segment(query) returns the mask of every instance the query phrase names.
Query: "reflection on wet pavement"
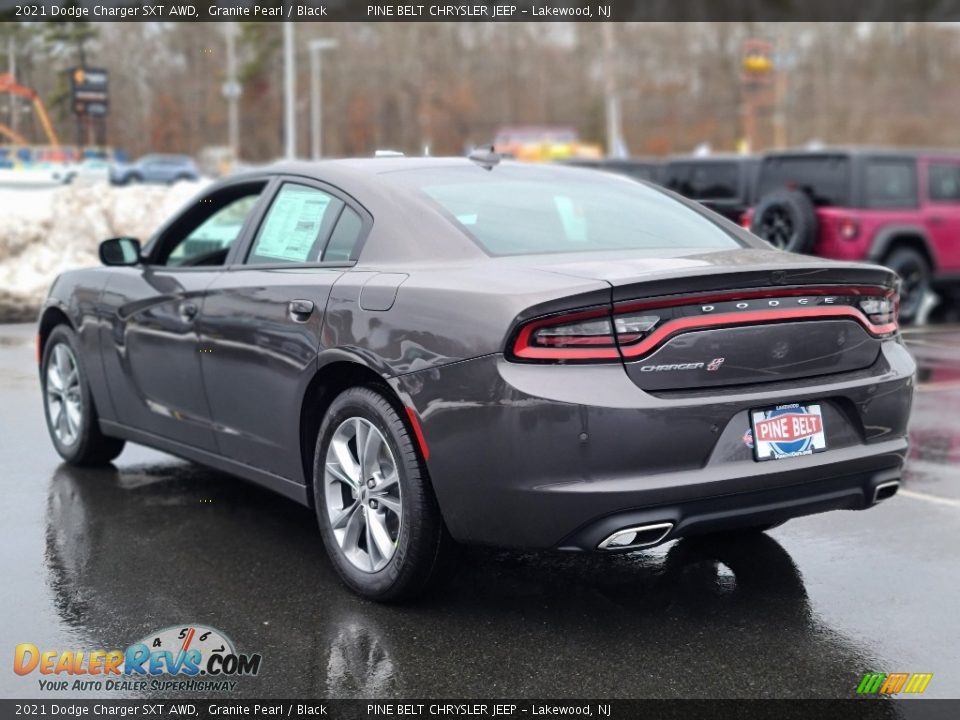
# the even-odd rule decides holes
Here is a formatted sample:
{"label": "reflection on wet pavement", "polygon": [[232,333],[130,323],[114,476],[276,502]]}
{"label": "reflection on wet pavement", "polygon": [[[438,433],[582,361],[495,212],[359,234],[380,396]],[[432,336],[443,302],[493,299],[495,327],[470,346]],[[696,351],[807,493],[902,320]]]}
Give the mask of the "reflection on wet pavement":
{"label": "reflection on wet pavement", "polygon": [[[122,472],[58,467],[50,484],[47,524],[46,566],[59,617],[110,643],[191,618],[221,627],[242,647],[255,649],[271,659],[260,678],[243,684],[252,695],[262,694],[264,685],[303,694],[360,697],[479,694],[614,695],[761,694],[775,691],[751,684],[767,672],[769,657],[788,645],[794,658],[793,671],[818,682],[821,692],[843,692],[850,673],[869,670],[867,658],[812,617],[801,573],[777,540],[709,542],[682,540],[663,552],[613,558],[469,550],[453,583],[419,605],[393,608],[360,601],[340,586],[324,558],[311,513],[254,487],[190,464],[127,466]],[[739,662],[719,676],[709,668],[735,646]],[[709,649],[703,646],[705,626],[710,628]]]}
{"label": "reflection on wet pavement", "polygon": [[911,448],[904,478],[908,488],[960,500],[960,404],[960,331],[953,330],[928,329],[924,331],[908,331],[905,336],[918,365],[918,385],[910,429]]}

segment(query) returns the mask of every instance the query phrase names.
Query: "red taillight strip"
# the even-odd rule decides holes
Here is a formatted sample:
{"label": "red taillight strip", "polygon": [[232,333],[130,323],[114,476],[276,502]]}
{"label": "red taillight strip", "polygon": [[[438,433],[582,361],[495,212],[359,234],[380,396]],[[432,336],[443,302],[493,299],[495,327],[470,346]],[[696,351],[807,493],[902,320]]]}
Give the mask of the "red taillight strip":
{"label": "red taillight strip", "polygon": [[747,291],[723,291],[700,295],[682,296],[672,296],[668,298],[645,301],[622,301],[614,307],[614,315],[632,311],[691,305],[698,305],[722,302],[766,298],[814,296],[842,296],[889,297],[894,294],[894,290],[885,287],[853,286],[844,286],[832,287],[826,286],[773,288]]}
{"label": "red taillight strip", "polygon": [[878,325],[872,324],[861,311],[849,306],[820,306],[812,308],[774,309],[712,315],[683,317],[666,322],[637,344],[620,347],[624,358],[634,359],[646,354],[673,336],[688,331],[721,326],[729,327],[785,320],[805,320],[828,317],[838,317],[854,319],[864,326],[867,331],[876,336],[880,336],[894,333],[897,329],[897,323]]}
{"label": "red taillight strip", "polygon": [[[587,360],[591,359],[602,360],[615,360],[620,358],[620,354],[615,346],[586,348],[552,347],[538,347],[531,345],[531,337],[536,330],[544,327],[571,323],[580,320],[595,318],[610,318],[609,308],[596,309],[566,314],[559,314],[531,322],[521,328],[513,345],[513,353],[517,358],[536,360]],[[615,342],[611,336],[611,343]]]}
{"label": "red taillight strip", "polygon": [[419,418],[413,408],[405,405],[405,410],[414,432],[414,434],[422,454],[424,461],[428,460],[430,455],[429,448],[422,430]]}

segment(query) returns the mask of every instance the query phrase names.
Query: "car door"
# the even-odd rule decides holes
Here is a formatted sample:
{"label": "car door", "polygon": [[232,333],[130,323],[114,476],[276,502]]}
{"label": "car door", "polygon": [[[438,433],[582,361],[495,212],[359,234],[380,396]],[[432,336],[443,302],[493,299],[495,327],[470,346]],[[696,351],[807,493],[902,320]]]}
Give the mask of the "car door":
{"label": "car door", "polygon": [[925,194],[925,214],[928,233],[933,242],[941,270],[956,272],[960,270],[960,159],[930,159],[926,165],[926,171],[923,175],[926,183]]}
{"label": "car door", "polygon": [[156,235],[145,250],[146,261],[140,265],[114,269],[103,294],[108,324],[102,340],[104,371],[111,380],[109,389],[119,422],[141,432],[204,450],[217,450],[200,370],[201,349],[195,323],[203,306],[205,290],[222,271],[227,257],[267,182],[263,180],[220,188],[199,198]]}
{"label": "car door", "polygon": [[337,189],[301,178],[278,177],[254,229],[245,240],[242,256],[210,285],[200,319],[202,373],[221,455],[296,482],[304,482],[299,450],[301,400],[315,371],[326,304],[333,284],[355,261],[358,245],[372,221],[366,211]]}

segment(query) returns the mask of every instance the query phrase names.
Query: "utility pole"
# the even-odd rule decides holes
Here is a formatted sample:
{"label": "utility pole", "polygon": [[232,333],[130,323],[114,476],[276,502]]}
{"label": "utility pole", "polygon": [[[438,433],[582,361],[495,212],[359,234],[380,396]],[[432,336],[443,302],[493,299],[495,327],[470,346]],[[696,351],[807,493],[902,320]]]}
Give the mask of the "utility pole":
{"label": "utility pole", "polygon": [[321,55],[322,51],[337,48],[337,41],[333,39],[317,39],[310,41],[309,45],[311,68],[311,144],[312,158],[316,160],[322,158],[322,72]]}
{"label": "utility pole", "polygon": [[295,80],[294,22],[283,22],[284,76],[285,155],[286,159],[295,159],[297,151],[295,109],[295,95],[296,91]]}
{"label": "utility pole", "polygon": [[[8,71],[14,83],[17,83],[16,52],[16,43],[15,38],[11,36],[8,42]],[[11,130],[16,133],[18,129],[18,100],[18,96],[12,93],[9,95],[10,111],[9,125]]]}
{"label": "utility pole", "polygon": [[228,144],[231,150],[232,157],[231,162],[235,162],[239,154],[239,127],[238,102],[242,89],[237,79],[236,54],[235,42],[236,38],[236,22],[231,21],[226,23],[225,31],[226,35],[226,46],[227,76],[223,88],[223,93],[228,105]]}
{"label": "utility pole", "polygon": [[616,73],[616,53],[612,22],[601,22],[603,42],[603,64],[607,144],[607,153],[609,157],[622,157],[624,153],[624,146],[622,134],[622,125]]}

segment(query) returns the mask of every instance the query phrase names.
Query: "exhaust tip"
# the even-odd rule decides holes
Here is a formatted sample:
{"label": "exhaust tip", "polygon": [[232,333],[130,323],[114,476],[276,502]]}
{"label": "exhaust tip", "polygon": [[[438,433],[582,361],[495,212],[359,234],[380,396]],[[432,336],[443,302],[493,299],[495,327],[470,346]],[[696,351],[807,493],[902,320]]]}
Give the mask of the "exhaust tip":
{"label": "exhaust tip", "polygon": [[890,498],[897,494],[900,486],[900,481],[892,481],[890,482],[882,483],[875,488],[873,500],[874,504]]}
{"label": "exhaust tip", "polygon": [[665,522],[624,528],[615,532],[609,536],[598,545],[597,549],[606,551],[636,549],[656,545],[667,536],[674,526],[673,522]]}

